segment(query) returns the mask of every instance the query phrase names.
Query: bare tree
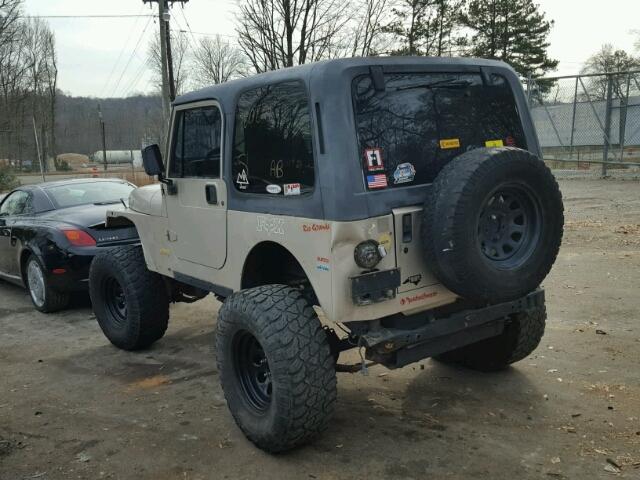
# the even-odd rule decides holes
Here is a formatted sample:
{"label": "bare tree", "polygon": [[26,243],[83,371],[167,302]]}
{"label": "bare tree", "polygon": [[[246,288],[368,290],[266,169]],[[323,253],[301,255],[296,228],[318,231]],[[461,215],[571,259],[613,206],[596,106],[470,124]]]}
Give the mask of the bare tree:
{"label": "bare tree", "polygon": [[18,21],[22,2],[22,0],[0,0],[0,46],[5,45],[14,38],[17,32]]}
{"label": "bare tree", "polygon": [[345,29],[350,20],[348,13],[349,2],[342,0],[246,0],[240,7],[236,27],[239,39],[239,45],[248,58],[253,68],[258,72],[262,72],[311,62],[339,55],[342,46],[338,44],[339,33]]}
{"label": "bare tree", "polygon": [[[616,49],[610,44],[604,44],[600,50],[587,59],[580,73],[591,74],[595,73],[608,74],[620,74],[622,75],[616,75],[592,77],[587,80],[587,86],[589,94],[592,98],[604,100],[607,95],[607,87],[608,77],[612,82],[613,97],[622,98],[626,96],[627,84],[630,79],[633,82],[633,76],[629,78],[626,74],[621,74],[632,70],[640,70],[640,58],[635,57],[624,50]],[[636,74],[635,77],[640,81],[640,75]]]}
{"label": "bare tree", "polygon": [[[185,93],[189,87],[191,80],[191,56],[189,39],[184,33],[172,31],[171,36],[172,55],[173,63],[174,77],[177,96]],[[162,63],[159,37],[155,37],[149,44],[147,58],[149,66],[154,71],[153,81],[156,86],[162,84]]]}
{"label": "bare tree", "polygon": [[390,0],[366,0],[355,5],[351,16],[355,20],[350,32],[350,55],[354,57],[374,55],[380,53],[384,48],[382,44],[384,31],[384,25]]}
{"label": "bare tree", "polygon": [[55,105],[57,93],[57,72],[54,34],[43,20],[22,20],[18,18],[12,25],[14,30],[10,36],[4,35],[4,40],[0,45],[0,129],[4,132],[0,155],[14,161],[21,167],[25,159],[36,160],[36,151],[33,139],[33,123],[35,123],[41,145],[44,159],[55,156]]}
{"label": "bare tree", "polygon": [[396,0],[392,9],[393,20],[386,25],[384,30],[393,35],[396,44],[390,53],[405,55],[450,56],[461,41],[456,34],[460,26],[460,15],[465,2],[461,0]]}
{"label": "bare tree", "polygon": [[228,40],[224,40],[219,34],[212,38],[206,36],[200,40],[193,54],[194,72],[194,83],[202,87],[212,84],[218,84],[243,76],[246,72],[247,67],[245,58],[241,50],[233,45]]}

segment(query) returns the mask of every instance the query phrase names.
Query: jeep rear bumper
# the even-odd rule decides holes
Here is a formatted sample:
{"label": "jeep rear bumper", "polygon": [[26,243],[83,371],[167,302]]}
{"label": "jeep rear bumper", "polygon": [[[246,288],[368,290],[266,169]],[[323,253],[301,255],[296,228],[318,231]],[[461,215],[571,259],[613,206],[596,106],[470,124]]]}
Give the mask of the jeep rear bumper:
{"label": "jeep rear bumper", "polygon": [[491,305],[483,308],[463,310],[443,317],[429,317],[429,312],[418,314],[423,316],[426,322],[416,328],[408,329],[379,326],[360,335],[362,345],[366,348],[367,358],[390,368],[399,368],[425,358],[434,356],[501,334],[510,315],[544,306],[545,298],[544,289],[539,289],[514,301]]}

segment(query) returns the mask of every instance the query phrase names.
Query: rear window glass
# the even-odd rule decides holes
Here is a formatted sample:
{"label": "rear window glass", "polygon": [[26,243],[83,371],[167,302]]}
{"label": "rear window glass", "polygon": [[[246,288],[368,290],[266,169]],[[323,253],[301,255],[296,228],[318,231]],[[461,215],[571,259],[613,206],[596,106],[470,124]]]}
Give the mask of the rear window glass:
{"label": "rear window glass", "polygon": [[354,99],[357,129],[365,180],[368,189],[372,190],[431,183],[444,165],[463,152],[482,147],[513,146],[527,148],[513,94],[505,78],[494,74],[490,85],[484,85],[480,74],[385,74],[385,91],[376,91],[370,76],[359,76],[354,81]]}
{"label": "rear window glass", "polygon": [[308,99],[304,85],[298,82],[286,82],[255,89],[243,93],[238,100],[234,137],[232,175],[236,189],[245,192],[275,195],[300,195],[311,191],[314,183],[314,163]]}
{"label": "rear window glass", "polygon": [[66,185],[51,187],[46,189],[56,208],[63,208],[91,204],[111,204],[119,203],[122,199],[126,199],[134,188],[132,185],[122,182],[93,182],[91,183],[75,183]]}

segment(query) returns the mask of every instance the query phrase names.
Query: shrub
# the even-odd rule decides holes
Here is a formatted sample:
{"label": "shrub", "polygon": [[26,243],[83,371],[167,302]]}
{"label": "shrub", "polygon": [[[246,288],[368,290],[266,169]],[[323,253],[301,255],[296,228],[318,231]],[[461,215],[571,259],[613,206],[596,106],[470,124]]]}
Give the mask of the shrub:
{"label": "shrub", "polygon": [[17,187],[20,183],[15,175],[6,167],[0,167],[0,192],[7,191]]}

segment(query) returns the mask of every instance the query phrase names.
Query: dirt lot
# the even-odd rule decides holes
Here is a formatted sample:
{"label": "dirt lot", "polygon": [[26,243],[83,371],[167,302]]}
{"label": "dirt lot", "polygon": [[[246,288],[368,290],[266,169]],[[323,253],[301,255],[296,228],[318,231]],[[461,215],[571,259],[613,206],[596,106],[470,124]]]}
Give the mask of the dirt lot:
{"label": "dirt lot", "polygon": [[374,366],[369,376],[342,374],[339,378],[339,401],[333,427],[313,444],[285,455],[269,456],[251,446],[235,426],[223,401],[214,363],[214,326],[218,304],[212,300],[189,306],[174,306],[168,335],[150,351],[134,354],[118,351],[107,343],[85,303],[65,313],[47,316],[34,312],[24,291],[0,283],[0,479],[190,479],[480,478],[621,478],[640,479],[640,181],[563,180],[567,219],[564,245],[554,270],[546,282],[549,316],[548,331],[539,349],[529,358],[500,374],[479,374],[426,361],[393,373]]}

